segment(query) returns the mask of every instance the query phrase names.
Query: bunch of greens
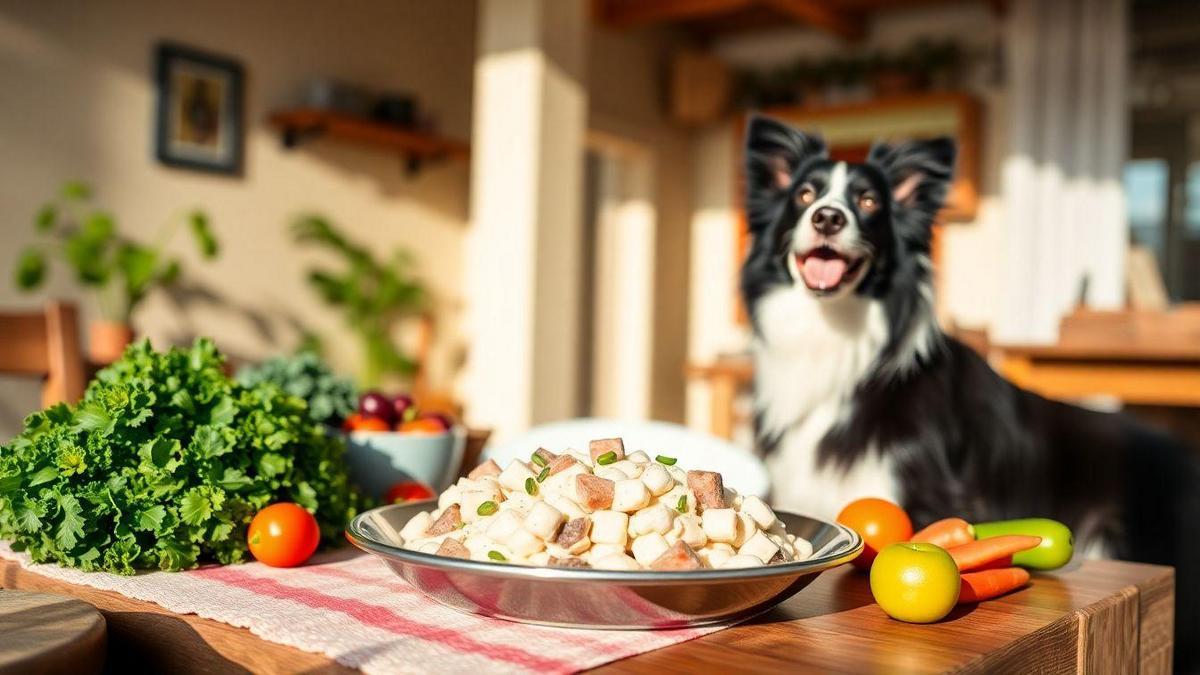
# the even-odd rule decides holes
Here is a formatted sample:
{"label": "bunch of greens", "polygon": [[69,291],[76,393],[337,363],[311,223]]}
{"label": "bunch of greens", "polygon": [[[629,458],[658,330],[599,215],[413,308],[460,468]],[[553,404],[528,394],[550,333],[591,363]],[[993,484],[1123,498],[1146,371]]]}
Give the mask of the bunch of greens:
{"label": "bunch of greens", "polygon": [[274,357],[256,366],[248,366],[238,373],[237,379],[244,386],[253,387],[265,382],[274,384],[288,394],[306,400],[310,418],[320,424],[337,426],[356,409],[357,395],[353,382],[335,375],[319,355],[311,351],[301,351],[295,355]]}
{"label": "bunch of greens", "polygon": [[359,382],[365,389],[377,386],[385,375],[410,376],[417,366],[401,349],[393,337],[393,329],[399,320],[419,312],[424,306],[426,295],[425,288],[413,272],[414,262],[410,253],[402,249],[394,251],[389,260],[380,260],[368,249],[349,240],[327,220],[319,216],[309,215],[300,218],[293,226],[293,234],[298,242],[318,245],[338,255],[343,260],[344,268],[340,270],[314,269],[308,273],[309,282],[326,303],[342,310],[347,325],[357,334],[362,347],[363,363]]}
{"label": "bunch of greens", "polygon": [[159,286],[173,284],[178,278],[182,269],[179,259],[168,255],[166,250],[180,224],[185,222],[203,259],[214,259],[218,254],[219,246],[205,213],[194,210],[168,222],[151,245],[136,241],[119,232],[113,215],[91,207],[91,189],[85,184],[71,181],[62,188],[59,199],[43,206],[35,216],[34,226],[41,239],[22,251],[17,260],[15,282],[18,288],[25,291],[37,290],[46,280],[50,257],[57,256],[72,269],[78,283],[95,292],[101,313],[106,319],[128,323],[133,312],[150,291]]}
{"label": "bunch of greens", "polygon": [[360,503],[348,482],[341,441],[328,436],[309,417],[304,402],[269,384],[242,386],[223,374],[223,358],[209,340],[200,339],[190,348],[156,353],[145,340],[128,348],[123,358],[100,372],[77,407],[57,405],[28,417],[24,433],[0,449],[0,539],[13,541],[15,549],[28,551],[36,562],[55,561],[68,566],[128,574],[138,569],[182,570],[209,559],[232,564],[246,557],[246,529],[254,513],[275,501],[295,501],[315,514],[325,541],[336,539]]}

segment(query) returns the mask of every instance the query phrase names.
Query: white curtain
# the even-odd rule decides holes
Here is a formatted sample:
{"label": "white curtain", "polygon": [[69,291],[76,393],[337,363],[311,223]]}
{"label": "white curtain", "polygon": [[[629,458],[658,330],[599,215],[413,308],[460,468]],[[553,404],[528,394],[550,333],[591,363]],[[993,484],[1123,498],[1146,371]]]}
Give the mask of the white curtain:
{"label": "white curtain", "polygon": [[1116,308],[1124,305],[1125,253],[1129,239],[1120,176],[1127,150],[1128,121],[1126,91],[1128,63],[1128,0],[1016,0],[1010,7],[1006,48],[1007,60],[1009,149],[1002,168],[1002,191],[1006,252],[1003,300],[992,332],[996,342],[1054,342],[1061,317],[1072,310],[1082,297],[1089,307]]}

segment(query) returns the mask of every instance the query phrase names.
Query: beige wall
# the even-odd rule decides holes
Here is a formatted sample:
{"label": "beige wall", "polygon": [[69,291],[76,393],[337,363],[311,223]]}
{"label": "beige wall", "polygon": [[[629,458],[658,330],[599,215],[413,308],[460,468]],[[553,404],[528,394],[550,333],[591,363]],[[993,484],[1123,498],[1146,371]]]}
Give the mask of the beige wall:
{"label": "beige wall", "polygon": [[[0,272],[0,307],[34,306],[43,298],[16,294],[9,282],[15,253],[31,238],[31,216],[65,179],[80,178],[95,185],[99,200],[131,232],[146,237],[177,210],[198,205],[208,211],[224,247],[216,264],[198,265],[186,238],[179,237],[189,276],[221,297],[227,307],[199,306],[180,312],[159,295],[149,300],[135,317],[136,326],[160,343],[188,338],[191,333],[212,334],[230,353],[250,358],[292,348],[296,339],[285,318],[291,316],[327,336],[334,361],[345,370],[355,366],[355,347],[335,314],[321,306],[304,283],[303,274],[316,255],[296,249],[284,227],[297,212],[318,209],[384,253],[397,244],[410,247],[419,257],[421,274],[436,295],[445,334],[434,363],[434,377],[446,382],[457,356],[455,325],[461,301],[462,245],[467,223],[468,167],[465,163],[434,165],[414,180],[404,177],[401,158],[388,152],[320,140],[288,152],[264,121],[269,111],[297,100],[308,77],[329,76],[379,89],[414,92],[450,136],[469,137],[475,7],[470,0],[435,2],[359,0],[352,4],[311,1],[164,3],[147,0],[117,2],[0,2],[0,205]],[[163,167],[153,157],[152,45],[165,38],[238,58],[246,71],[246,135],[244,175],[229,177]],[[70,298],[77,294],[59,268],[49,293]],[[235,308],[265,318],[274,331],[265,337]]]}

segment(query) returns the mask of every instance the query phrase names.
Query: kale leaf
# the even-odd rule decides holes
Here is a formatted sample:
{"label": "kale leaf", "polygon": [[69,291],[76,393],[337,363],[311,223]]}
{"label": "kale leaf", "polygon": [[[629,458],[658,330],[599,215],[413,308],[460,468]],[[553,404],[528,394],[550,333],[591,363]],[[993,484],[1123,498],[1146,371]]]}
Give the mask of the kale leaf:
{"label": "kale leaf", "polygon": [[227,377],[223,359],[210,340],[199,339],[189,348],[155,352],[147,340],[130,347],[122,358],[99,373],[75,408],[60,404],[28,416],[23,433],[0,449],[0,539],[11,540],[15,549],[28,551],[36,562],[56,562],[77,568],[129,574],[141,569],[182,570],[208,560],[234,564],[247,558],[246,529],[255,512],[273,502],[288,501],[299,503],[316,516],[325,542],[338,540],[349,519],[364,505],[347,478],[343,444],[311,419],[305,401],[266,381],[246,386]]}

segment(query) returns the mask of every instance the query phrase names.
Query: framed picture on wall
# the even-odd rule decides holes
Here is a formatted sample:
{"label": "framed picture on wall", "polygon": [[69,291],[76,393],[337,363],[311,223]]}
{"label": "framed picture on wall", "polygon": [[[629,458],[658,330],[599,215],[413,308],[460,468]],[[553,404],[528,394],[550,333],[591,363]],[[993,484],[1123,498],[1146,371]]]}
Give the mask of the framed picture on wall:
{"label": "framed picture on wall", "polygon": [[176,44],[162,43],[155,48],[155,65],[157,94],[156,137],[156,156],[162,164],[236,175],[241,169],[243,150],[243,69],[237,61]]}

